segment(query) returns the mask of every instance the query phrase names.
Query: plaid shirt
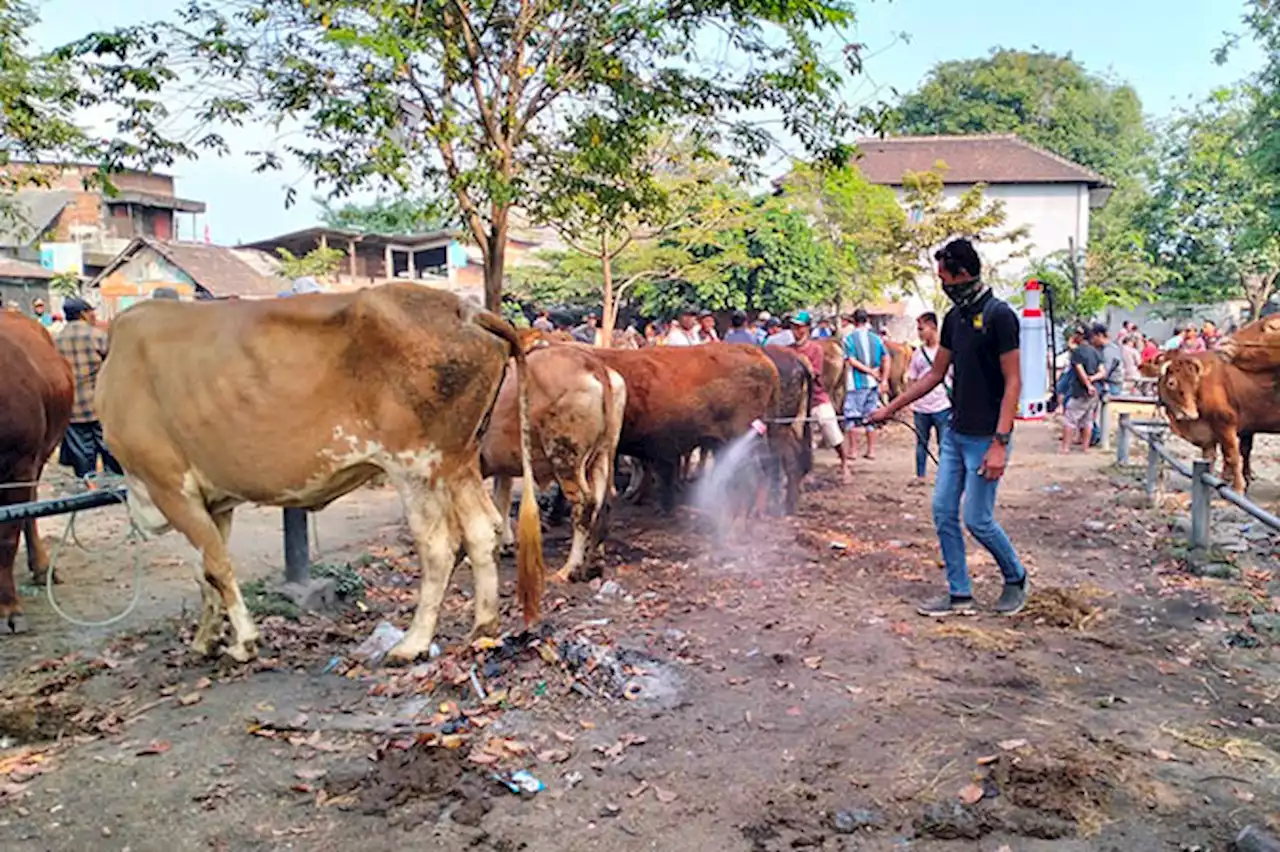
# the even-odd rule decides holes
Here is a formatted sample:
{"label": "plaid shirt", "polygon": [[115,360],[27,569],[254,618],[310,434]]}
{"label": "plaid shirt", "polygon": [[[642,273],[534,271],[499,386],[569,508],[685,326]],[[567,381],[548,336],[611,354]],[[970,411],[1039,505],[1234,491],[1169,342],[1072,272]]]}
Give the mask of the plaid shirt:
{"label": "plaid shirt", "polygon": [[71,419],[73,423],[93,422],[98,419],[94,407],[94,394],[97,377],[108,351],[108,336],[106,332],[83,321],[72,321],[58,335],[56,341],[58,352],[72,365],[75,384],[75,399]]}

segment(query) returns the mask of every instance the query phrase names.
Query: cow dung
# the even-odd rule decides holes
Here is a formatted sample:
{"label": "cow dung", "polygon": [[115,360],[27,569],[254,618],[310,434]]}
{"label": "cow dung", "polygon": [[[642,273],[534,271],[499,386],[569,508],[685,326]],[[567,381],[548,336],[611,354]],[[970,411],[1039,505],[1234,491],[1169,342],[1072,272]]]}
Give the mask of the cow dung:
{"label": "cow dung", "polygon": [[472,769],[461,752],[417,746],[406,750],[392,750],[364,774],[337,773],[328,780],[325,790],[332,795],[356,794],[356,804],[352,807],[368,815],[383,816],[407,829],[421,823],[438,821],[447,811],[452,821],[460,825],[477,826],[492,806],[487,782]]}

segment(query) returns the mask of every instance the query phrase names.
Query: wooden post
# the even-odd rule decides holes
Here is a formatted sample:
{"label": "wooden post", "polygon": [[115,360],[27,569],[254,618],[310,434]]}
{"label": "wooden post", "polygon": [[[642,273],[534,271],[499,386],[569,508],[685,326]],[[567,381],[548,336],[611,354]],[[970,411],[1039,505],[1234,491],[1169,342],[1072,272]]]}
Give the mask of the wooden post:
{"label": "wooden post", "polygon": [[309,524],[309,515],[305,509],[287,508],[283,510],[284,545],[286,564],[286,583],[306,584],[310,580],[309,572],[310,558],[308,530]]}
{"label": "wooden post", "polygon": [[407,257],[407,262],[408,278],[411,280],[416,279],[415,268],[414,252],[412,248],[406,249]]}
{"label": "wooden post", "polygon": [[1160,467],[1159,443],[1155,438],[1149,436],[1148,443],[1148,449],[1147,466],[1145,482],[1145,488],[1148,505],[1155,505],[1159,485]]}
{"label": "wooden post", "polygon": [[1193,547],[1204,548],[1209,546],[1209,515],[1211,490],[1203,478],[1210,474],[1210,463],[1203,459],[1193,461],[1191,516],[1191,543]]}
{"label": "wooden post", "polygon": [[353,285],[357,274],[356,261],[356,244],[354,240],[348,239],[348,250],[349,272],[352,279]]}
{"label": "wooden post", "polygon": [[1128,413],[1121,413],[1119,417],[1119,422],[1117,438],[1117,454],[1116,461],[1118,466],[1124,466],[1129,464],[1129,453],[1131,436],[1130,433],[1130,425],[1131,415]]}
{"label": "wooden post", "polygon": [[386,245],[384,251],[384,272],[383,279],[394,279],[394,270],[392,252],[390,245]]}

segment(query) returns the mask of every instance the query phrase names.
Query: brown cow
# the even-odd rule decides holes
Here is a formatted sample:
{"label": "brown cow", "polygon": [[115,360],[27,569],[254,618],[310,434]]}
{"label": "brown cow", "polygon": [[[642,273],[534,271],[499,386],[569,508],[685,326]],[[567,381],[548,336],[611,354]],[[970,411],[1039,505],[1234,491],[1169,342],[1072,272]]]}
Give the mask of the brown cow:
{"label": "brown cow", "polygon": [[[573,508],[573,538],[569,557],[555,578],[563,581],[575,576],[604,531],[612,491],[613,459],[617,448],[626,402],[626,387],[619,373],[608,369],[589,349],[559,346],[540,349],[528,355],[530,417],[532,422],[533,468],[541,486],[554,479]],[[513,478],[522,475],[517,383],[509,373],[502,386],[481,444],[481,476],[495,476],[495,501],[502,518],[507,519],[511,500]],[[504,544],[514,541],[509,526],[504,524]]]}
{"label": "brown cow", "polygon": [[483,486],[479,465],[480,429],[496,398],[507,359],[515,355],[519,374],[522,463],[526,483],[519,521],[517,588],[527,621],[537,617],[542,583],[541,536],[532,476],[525,356],[512,326],[452,294],[415,284],[399,283],[342,294],[300,296],[285,300],[205,303],[147,302],[125,311],[112,326],[111,351],[98,380],[97,404],[108,446],[127,472],[130,507],[139,523],[158,532],[171,524],[203,554],[203,611],[192,647],[206,654],[220,636],[224,606],[234,634],[226,653],[241,662],[255,655],[258,632],[242,600],[227,549],[233,509],[244,502],[317,510],[382,473],[399,491],[422,563],[419,604],[408,632],[388,658],[409,662],[429,648],[460,540],[471,562],[475,586],[475,634],[499,631],[496,554],[502,520]]}
{"label": "brown cow", "polygon": [[[692,347],[658,347],[639,350],[591,350],[611,368],[621,374],[627,386],[627,402],[618,453],[638,458],[654,471],[661,485],[661,502],[665,512],[674,509],[676,474],[681,457],[697,449],[713,452],[746,433],[757,419],[764,421],[774,418],[780,395],[778,370],[758,346],[715,343]],[[781,428],[777,423],[769,426],[771,444]]]}
{"label": "brown cow", "polygon": [[1223,452],[1224,476],[1237,492],[1244,493],[1251,475],[1248,464],[1254,433],[1280,433],[1280,391],[1272,374],[1247,371],[1237,368],[1216,352],[1191,354],[1176,353],[1166,361],[1157,388],[1160,399],[1169,411],[1171,428],[1179,436],[1201,448],[1205,458],[1212,459],[1216,448],[1220,446]]}
{"label": "brown cow", "polygon": [[[69,422],[74,396],[74,380],[70,364],[59,355],[48,332],[36,321],[16,312],[0,312],[0,507],[34,501],[44,465],[61,440]],[[0,633],[21,633],[27,630],[13,572],[20,533],[26,540],[28,566],[35,581],[43,584],[49,556],[39,536],[35,520],[0,524]]]}
{"label": "brown cow", "polygon": [[1280,370],[1280,315],[1272,315],[1247,324],[1219,343],[1218,351],[1224,354],[1233,365],[1243,370],[1254,371]]}
{"label": "brown cow", "polygon": [[883,341],[890,358],[889,372],[886,392],[889,400],[892,401],[904,391],[906,386],[906,373],[914,350],[910,344],[894,342],[884,337]]}
{"label": "brown cow", "polygon": [[792,422],[780,422],[774,432],[773,456],[770,460],[770,478],[777,489],[783,487],[783,509],[787,515],[796,513],[803,479],[812,470],[813,452],[813,431],[810,419],[810,404],[814,377],[808,361],[789,348],[778,346],[766,346],[763,350],[778,371],[780,382],[779,404],[773,419]]}

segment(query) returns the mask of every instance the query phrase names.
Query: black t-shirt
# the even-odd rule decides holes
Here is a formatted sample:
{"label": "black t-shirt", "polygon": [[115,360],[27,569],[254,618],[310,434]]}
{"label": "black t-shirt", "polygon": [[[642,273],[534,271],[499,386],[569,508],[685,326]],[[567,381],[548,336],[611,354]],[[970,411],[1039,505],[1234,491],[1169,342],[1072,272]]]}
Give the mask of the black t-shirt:
{"label": "black t-shirt", "polygon": [[1000,356],[1019,349],[1020,322],[1012,308],[989,293],[982,300],[967,309],[953,308],[945,315],[941,330],[940,344],[951,352],[954,372],[950,428],[962,434],[982,436],[993,435],[996,431],[1005,384],[1000,364]]}
{"label": "black t-shirt", "polygon": [[1102,353],[1091,344],[1080,344],[1072,350],[1070,362],[1071,377],[1070,386],[1070,398],[1082,398],[1088,396],[1088,390],[1081,381],[1075,367],[1078,365],[1082,367],[1086,376],[1093,376],[1099,369],[1103,362]]}

